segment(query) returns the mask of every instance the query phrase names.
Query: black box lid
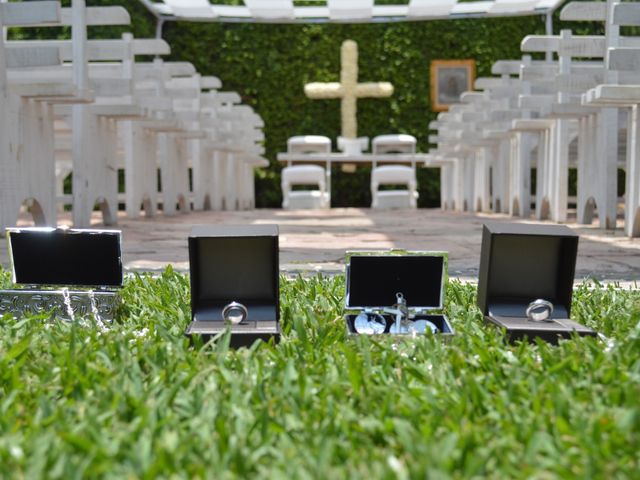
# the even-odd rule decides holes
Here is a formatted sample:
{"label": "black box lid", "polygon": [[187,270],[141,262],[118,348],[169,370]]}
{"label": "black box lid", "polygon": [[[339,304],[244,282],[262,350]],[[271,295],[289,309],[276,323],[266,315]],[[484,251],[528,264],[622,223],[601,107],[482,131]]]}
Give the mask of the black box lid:
{"label": "black box lid", "polygon": [[526,317],[525,310],[529,303],[537,299],[544,299],[554,303],[554,312],[551,318],[569,318],[570,313],[579,236],[567,227],[562,225],[542,225],[507,223],[486,223],[483,230],[478,289],[478,305],[484,315]]}
{"label": "black box lid", "polygon": [[388,307],[396,303],[396,293],[401,292],[405,297],[408,307],[415,310],[424,310],[439,309],[443,307],[444,285],[447,274],[447,252],[407,251],[392,251],[347,252],[346,265],[346,308],[350,309],[379,308]]}
{"label": "black box lid", "polygon": [[71,229],[37,228],[11,228],[6,230],[14,282],[18,284],[39,285],[66,285],[73,286],[120,287],[123,281],[121,250],[121,232],[112,230]]}
{"label": "black box lid", "polygon": [[247,321],[279,320],[279,260],[278,229],[277,225],[213,225],[194,227],[188,240],[189,248],[192,317],[194,321],[222,321],[222,308],[233,301],[241,303],[247,307],[249,311]]}

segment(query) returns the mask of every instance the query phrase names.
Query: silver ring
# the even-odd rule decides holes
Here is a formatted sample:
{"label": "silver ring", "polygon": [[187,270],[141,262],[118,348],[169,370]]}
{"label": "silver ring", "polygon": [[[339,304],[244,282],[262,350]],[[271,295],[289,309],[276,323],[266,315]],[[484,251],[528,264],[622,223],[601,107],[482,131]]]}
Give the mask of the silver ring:
{"label": "silver ring", "polygon": [[526,316],[530,321],[541,322],[545,321],[549,319],[554,309],[553,303],[543,299],[537,299],[530,303],[526,310]]}
{"label": "silver ring", "polygon": [[223,308],[222,312],[222,316],[225,321],[232,324],[240,324],[246,319],[248,315],[248,310],[243,304],[233,301]]}

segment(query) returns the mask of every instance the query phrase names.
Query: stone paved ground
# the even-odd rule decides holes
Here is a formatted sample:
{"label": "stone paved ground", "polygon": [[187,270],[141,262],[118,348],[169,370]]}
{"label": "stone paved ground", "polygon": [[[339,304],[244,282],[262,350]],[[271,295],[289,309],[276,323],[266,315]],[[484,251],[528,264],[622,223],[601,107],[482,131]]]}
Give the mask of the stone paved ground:
{"label": "stone paved ground", "polygon": [[[435,209],[422,209],[414,211],[374,211],[366,209],[347,208],[311,212],[307,211],[257,210],[245,212],[198,212],[170,217],[160,215],[153,219],[130,220],[122,216],[118,227],[123,231],[123,261],[128,270],[160,270],[170,263],[182,271],[188,268],[187,238],[192,226],[199,224],[255,224],[274,223],[280,226],[280,252],[281,269],[291,273],[319,270],[329,273],[343,272],[344,251],[350,249],[383,249],[444,250],[449,252],[450,276],[476,280],[478,271],[482,225],[484,221],[515,221],[505,215],[479,215],[445,212]],[[633,287],[640,278],[640,239],[627,239],[621,230],[603,231],[594,226],[568,225],[580,234],[576,280],[591,276],[601,280],[620,280]],[[0,243],[0,260],[6,268],[8,262],[5,241]],[[60,223],[70,223],[66,215]]]}

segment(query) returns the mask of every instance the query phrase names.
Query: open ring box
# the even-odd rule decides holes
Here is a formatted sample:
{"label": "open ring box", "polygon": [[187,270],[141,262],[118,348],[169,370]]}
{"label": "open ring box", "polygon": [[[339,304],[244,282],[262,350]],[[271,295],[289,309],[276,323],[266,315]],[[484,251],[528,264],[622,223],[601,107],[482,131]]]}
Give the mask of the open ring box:
{"label": "open ring box", "polygon": [[[447,272],[448,257],[446,252],[389,250],[387,251],[350,251],[346,253],[346,279],[345,320],[349,334],[360,334],[356,325],[357,316],[362,314],[381,315],[385,322],[384,329],[379,334],[389,335],[413,336],[422,334],[411,328],[413,322],[423,321],[430,322],[437,330],[437,335],[450,336],[455,333],[446,316],[438,311],[442,309]],[[408,332],[395,334],[396,315],[387,311],[397,303],[397,296],[400,292],[404,298],[410,316],[405,323]]]}
{"label": "open ring box", "polygon": [[[579,237],[568,227],[560,225],[540,225],[505,223],[486,223],[483,230],[478,289],[478,304],[487,323],[504,329],[509,341],[540,338],[553,344],[562,338],[569,338],[574,334],[582,336],[596,336],[595,331],[570,319],[574,277]],[[553,303],[553,311],[547,321],[532,321],[525,315],[529,304],[539,298]]]}
{"label": "open ring box", "polygon": [[119,302],[118,289],[122,286],[123,278],[121,254],[121,232],[113,230],[67,229],[43,228],[7,228],[8,250],[16,289],[0,290],[0,316],[9,313],[15,318],[50,313],[51,317],[68,321],[93,315],[95,319],[110,324],[116,315]]}
{"label": "open ring box", "polygon": [[[280,336],[279,317],[279,250],[277,225],[212,225],[194,227],[188,240],[190,267],[192,321],[185,332],[189,336],[202,336],[205,341],[228,329],[231,333],[230,347],[251,346],[257,339],[278,341]],[[230,324],[223,319],[223,309],[234,302],[242,304],[247,310],[247,316],[240,324]]]}

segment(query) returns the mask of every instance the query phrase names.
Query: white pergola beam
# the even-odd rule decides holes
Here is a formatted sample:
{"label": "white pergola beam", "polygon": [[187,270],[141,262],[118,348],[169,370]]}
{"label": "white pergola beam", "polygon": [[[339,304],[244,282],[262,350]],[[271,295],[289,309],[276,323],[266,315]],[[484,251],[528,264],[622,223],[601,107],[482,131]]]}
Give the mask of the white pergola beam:
{"label": "white pergola beam", "polygon": [[166,0],[160,1],[140,0],[143,4],[157,15],[170,20],[182,19],[200,21],[293,23],[318,22],[322,23],[331,22],[403,21],[471,17],[501,17],[544,14],[553,12],[564,0],[480,0],[461,2],[457,0],[410,0],[408,4],[397,4],[375,5],[373,0],[333,0],[319,1],[319,6],[295,6],[293,0],[246,0],[240,5],[228,5],[202,0]]}
{"label": "white pergola beam", "polygon": [[214,19],[216,15],[209,1],[207,0],[164,0],[164,2],[170,9],[173,14],[180,17],[193,18],[209,18]]}
{"label": "white pergola beam", "polygon": [[351,0],[347,1],[343,0],[327,0],[331,19],[336,20],[366,19],[371,18],[373,14],[373,0]]}
{"label": "white pergola beam", "polygon": [[294,8],[292,0],[245,0],[244,2],[253,16],[258,18],[271,19],[293,19],[295,16]]}
{"label": "white pergola beam", "polygon": [[492,1],[474,1],[472,2],[467,2],[457,3],[452,10],[451,14],[456,15],[479,14],[487,13],[492,6],[494,2]]}
{"label": "white pergola beam", "polygon": [[436,17],[441,16],[448,16],[457,2],[457,0],[411,0],[408,9],[408,16],[413,17],[423,17],[432,16]]}
{"label": "white pergola beam", "polygon": [[488,9],[488,13],[493,14],[512,13],[516,13],[530,11],[534,9],[538,3],[538,0],[495,0],[492,6]]}

